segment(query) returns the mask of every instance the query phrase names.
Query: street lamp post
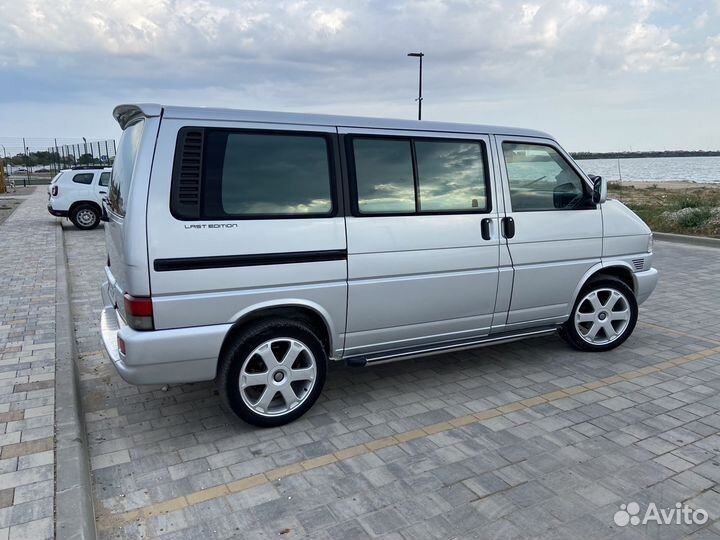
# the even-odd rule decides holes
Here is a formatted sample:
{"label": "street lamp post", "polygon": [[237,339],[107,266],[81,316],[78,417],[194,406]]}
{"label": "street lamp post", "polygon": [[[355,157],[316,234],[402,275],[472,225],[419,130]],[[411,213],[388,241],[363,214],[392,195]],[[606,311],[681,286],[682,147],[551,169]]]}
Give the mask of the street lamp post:
{"label": "street lamp post", "polygon": [[27,147],[25,138],[23,138],[23,146],[25,150],[26,174],[26,179],[23,180],[24,184],[24,187],[28,187],[27,186],[30,182],[30,166],[29,147]]}
{"label": "street lamp post", "polygon": [[4,161],[3,159],[4,169],[5,167],[6,171],[7,176],[9,176],[9,174],[7,171],[9,170],[8,167],[7,156],[6,149],[3,144],[2,146],[3,150]]}
{"label": "street lamp post", "polygon": [[407,55],[409,57],[415,57],[419,58],[419,77],[418,96],[417,100],[418,104],[418,120],[421,120],[422,102],[423,99],[422,94],[422,69],[424,53],[420,52],[412,52]]}

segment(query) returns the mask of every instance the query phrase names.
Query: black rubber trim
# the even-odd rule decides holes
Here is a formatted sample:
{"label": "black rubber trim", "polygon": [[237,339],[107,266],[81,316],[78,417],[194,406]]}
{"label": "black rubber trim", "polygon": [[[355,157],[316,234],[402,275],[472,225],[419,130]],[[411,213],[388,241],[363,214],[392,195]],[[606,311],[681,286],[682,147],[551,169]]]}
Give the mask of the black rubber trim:
{"label": "black rubber trim", "polygon": [[154,270],[158,272],[239,267],[320,262],[347,260],[347,250],[324,250],[322,251],[314,251],[279,253],[221,256],[157,259],[153,263]]}

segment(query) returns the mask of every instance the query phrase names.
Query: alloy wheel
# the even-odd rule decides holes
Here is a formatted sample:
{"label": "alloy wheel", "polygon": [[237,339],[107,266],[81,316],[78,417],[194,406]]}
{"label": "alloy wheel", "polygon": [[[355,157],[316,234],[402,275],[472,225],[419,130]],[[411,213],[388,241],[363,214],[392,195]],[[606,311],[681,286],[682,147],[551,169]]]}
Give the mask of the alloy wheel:
{"label": "alloy wheel", "polygon": [[279,338],[266,341],[254,349],[245,360],[241,368],[239,380],[240,394],[243,401],[250,409],[263,416],[278,416],[286,414],[301,405],[309,396],[315,384],[317,376],[316,360],[309,348],[300,341],[290,338]]}

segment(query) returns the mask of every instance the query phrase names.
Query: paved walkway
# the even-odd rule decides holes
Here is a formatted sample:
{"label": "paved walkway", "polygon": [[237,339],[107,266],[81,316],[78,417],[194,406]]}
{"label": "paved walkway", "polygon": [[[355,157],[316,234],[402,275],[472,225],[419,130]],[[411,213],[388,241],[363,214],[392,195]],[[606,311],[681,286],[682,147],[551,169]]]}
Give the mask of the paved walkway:
{"label": "paved walkway", "polygon": [[46,213],[46,192],[38,188],[0,227],[0,539],[23,540],[52,538],[54,534],[53,514],[54,470],[53,437],[54,433],[55,273],[55,259],[57,219]]}
{"label": "paved walkway", "polygon": [[[657,263],[663,275],[657,292],[641,310],[641,322],[626,345],[604,354],[578,353],[554,337],[363,369],[332,365],[322,397],[307,416],[283,428],[261,430],[250,427],[223,411],[211,383],[170,386],[136,387],[122,381],[102,351],[97,325],[101,304],[98,288],[105,256],[102,230],[86,232],[64,229],[73,285],[73,300],[100,538],[224,539],[228,538],[397,539],[502,538],[593,539],[606,538],[720,538],[720,413],[720,316],[720,258],[715,250],[657,242]],[[617,526],[613,519],[620,506],[635,501],[644,508],[651,502],[668,509],[678,502],[705,509],[711,516],[705,525]]]}

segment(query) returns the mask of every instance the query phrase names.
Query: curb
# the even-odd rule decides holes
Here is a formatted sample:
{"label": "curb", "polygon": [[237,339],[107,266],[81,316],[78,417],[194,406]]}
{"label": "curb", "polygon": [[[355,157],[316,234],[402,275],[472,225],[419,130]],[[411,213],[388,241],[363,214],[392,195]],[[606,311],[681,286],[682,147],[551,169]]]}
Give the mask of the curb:
{"label": "curb", "polygon": [[65,249],[62,222],[58,220],[56,238],[56,318],[55,427],[55,459],[56,471],[55,494],[55,538],[65,540],[96,540],[96,532],[87,446],[87,440],[81,405],[77,364],[77,351],[70,299],[70,280]]}
{"label": "curb", "polygon": [[677,234],[653,232],[654,239],[662,241],[695,245],[709,247],[720,248],[720,239],[716,238],[697,236]]}

